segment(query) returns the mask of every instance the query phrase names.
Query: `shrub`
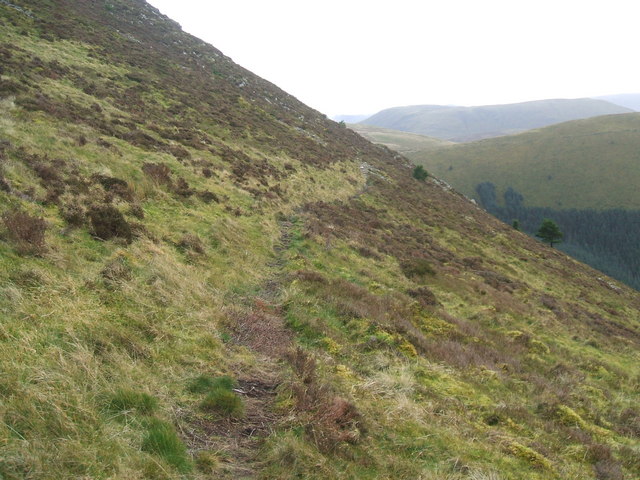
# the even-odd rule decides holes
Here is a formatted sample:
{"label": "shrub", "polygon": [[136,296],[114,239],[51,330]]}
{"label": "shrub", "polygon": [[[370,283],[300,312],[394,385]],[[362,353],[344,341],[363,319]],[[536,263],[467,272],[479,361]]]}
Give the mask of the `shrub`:
{"label": "shrub", "polygon": [[326,452],[334,451],[344,443],[353,444],[357,443],[366,432],[362,420],[362,416],[354,405],[346,400],[333,394],[327,385],[319,381],[316,370],[317,366],[315,359],[299,347],[287,354],[286,358],[290,364],[297,379],[290,385],[296,402],[296,410],[307,419],[305,429],[307,434],[321,451]]}
{"label": "shrub", "polygon": [[86,211],[84,207],[75,200],[72,200],[67,203],[62,205],[60,209],[60,213],[62,217],[70,227],[80,227],[85,223],[86,219]]}
{"label": "shrub", "polygon": [[116,237],[123,238],[129,243],[132,239],[132,232],[131,228],[120,211],[112,205],[98,205],[91,208],[88,213],[90,218],[93,229],[93,234],[100,239],[107,240]]}
{"label": "shrub", "polygon": [[602,461],[598,461],[594,466],[594,470],[597,480],[623,480],[625,478],[619,463],[613,460],[604,460]]}
{"label": "shrub", "polygon": [[184,178],[179,177],[175,183],[173,187],[173,191],[175,194],[186,198],[194,194],[195,192]]}
{"label": "shrub", "polygon": [[99,174],[95,174],[92,178],[103,187],[105,191],[110,192],[126,201],[133,201],[134,197],[133,191],[126,181],[118,178]]}
{"label": "shrub", "polygon": [[2,218],[9,237],[14,243],[19,253],[24,254],[32,254],[37,255],[42,253],[46,250],[45,239],[45,233],[47,225],[44,219],[32,216],[25,212],[16,209],[5,213]]}
{"label": "shrub", "polygon": [[155,412],[158,407],[158,402],[154,397],[148,394],[128,389],[119,389],[107,400],[107,410],[114,413],[118,413],[122,414],[130,412],[134,412],[144,414],[149,414]]}
{"label": "shrub", "polygon": [[166,185],[172,185],[171,171],[168,166],[164,164],[150,163],[145,163],[142,167],[143,172],[157,184]]}
{"label": "shrub", "polygon": [[157,419],[153,419],[148,423],[147,432],[142,443],[142,450],[155,454],[163,458],[169,464],[182,473],[190,472],[192,466],[187,454],[187,449],[176,433],[175,428],[170,424],[164,421]]}
{"label": "shrub", "polygon": [[619,423],[622,427],[623,434],[640,438],[640,409],[636,408],[628,408],[621,412],[619,419]]}
{"label": "shrub", "polygon": [[417,165],[413,170],[413,178],[414,178],[420,181],[425,181],[429,174],[428,173],[424,168],[422,165]]}
{"label": "shrub", "polygon": [[141,205],[137,203],[133,203],[132,205],[131,203],[129,210],[129,214],[140,220],[144,219],[145,215],[144,209]]}
{"label": "shrub", "polygon": [[417,258],[412,260],[406,261],[401,264],[401,268],[406,277],[410,278],[415,277],[423,277],[427,275],[435,275],[435,271],[431,265],[426,259],[422,258]]}
{"label": "shrub", "polygon": [[411,289],[407,291],[408,295],[415,299],[421,306],[426,307],[438,305],[437,299],[434,293],[426,287],[419,287],[415,289]]}
{"label": "shrub", "polygon": [[207,204],[212,202],[219,203],[220,201],[219,197],[214,193],[206,190],[197,193],[198,198]]}

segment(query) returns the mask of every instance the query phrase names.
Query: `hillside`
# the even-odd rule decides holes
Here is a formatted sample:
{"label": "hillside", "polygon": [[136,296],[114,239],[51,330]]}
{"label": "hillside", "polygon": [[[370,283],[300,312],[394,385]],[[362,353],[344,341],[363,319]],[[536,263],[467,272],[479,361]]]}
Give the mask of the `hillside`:
{"label": "hillside", "polygon": [[640,128],[640,114],[630,114],[606,116],[569,122],[515,135],[454,146],[450,148],[406,153],[415,161],[422,164],[464,193],[478,200],[483,207],[507,223],[518,219],[523,230],[534,235],[543,218],[551,218],[558,223],[565,235],[565,240],[559,248],[577,258],[636,288],[640,288],[640,261],[637,238],[640,234],[640,193],[636,187],[640,181],[638,132]]}
{"label": "hillside", "polygon": [[414,161],[425,165],[430,172],[444,179],[457,189],[469,196],[476,196],[476,184],[488,181],[495,183],[499,199],[507,188],[511,187],[524,196],[527,205],[532,206],[571,209],[595,208],[599,210],[615,208],[640,209],[640,170],[637,166],[640,159],[640,114],[632,113],[573,121],[515,135],[456,145],[438,150],[412,153],[407,155]]}
{"label": "hillside", "polygon": [[424,105],[420,106],[398,107],[384,110],[360,122],[364,124],[419,134],[456,142],[467,142],[486,138],[502,136],[571,120],[611,114],[628,113],[633,110],[601,100],[584,98],[582,99],[565,99],[543,100],[512,104],[469,107]]}
{"label": "hillside", "polygon": [[640,300],[634,291],[504,225],[437,180],[416,181],[407,160],[311,110],[275,86],[234,64],[218,50],[182,32],[178,26],[141,0],[84,1],[0,0],[0,346],[0,476],[3,480],[79,478],[142,479],[268,478],[529,479],[620,479],[640,476],[640,427],[639,392]]}
{"label": "hillside", "polygon": [[381,144],[404,155],[420,152],[422,153],[449,145],[453,145],[455,143],[431,137],[372,126],[361,124],[349,124],[348,127],[373,143]]}

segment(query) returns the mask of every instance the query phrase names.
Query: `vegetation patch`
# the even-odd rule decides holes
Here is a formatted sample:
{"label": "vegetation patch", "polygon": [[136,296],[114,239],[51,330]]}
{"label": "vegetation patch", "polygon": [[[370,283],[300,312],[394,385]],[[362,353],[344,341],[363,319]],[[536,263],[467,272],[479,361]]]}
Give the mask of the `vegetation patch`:
{"label": "vegetation patch", "polygon": [[188,455],[187,450],[184,444],[178,436],[172,424],[156,418],[149,420],[147,424],[147,430],[142,442],[142,450],[156,455],[160,457],[177,470],[182,473],[186,473],[192,470],[192,464]]}
{"label": "vegetation patch", "polygon": [[93,234],[98,238],[104,240],[108,240],[114,238],[120,238],[129,243],[133,240],[133,233],[130,225],[126,220],[121,212],[114,206],[110,204],[103,204],[91,207],[88,212],[92,227]]}
{"label": "vegetation patch", "polygon": [[109,412],[120,414],[139,413],[139,414],[148,415],[156,412],[158,408],[158,402],[156,398],[146,393],[128,389],[119,389],[109,397],[106,403],[106,407]]}
{"label": "vegetation patch", "polygon": [[14,209],[3,214],[2,219],[9,239],[12,240],[18,252],[24,255],[40,255],[46,251],[45,234],[47,227],[47,223],[43,218],[34,216],[22,210]]}

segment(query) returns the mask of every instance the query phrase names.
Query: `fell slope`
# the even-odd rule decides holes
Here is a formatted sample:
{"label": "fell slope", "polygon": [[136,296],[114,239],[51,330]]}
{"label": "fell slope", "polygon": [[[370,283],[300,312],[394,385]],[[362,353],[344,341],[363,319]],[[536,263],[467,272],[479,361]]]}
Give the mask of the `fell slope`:
{"label": "fell slope", "polygon": [[453,145],[454,143],[431,137],[372,126],[361,124],[349,124],[348,127],[370,141],[374,143],[380,144],[400,153],[407,156],[412,153],[422,153],[449,145]]}
{"label": "fell slope", "polygon": [[640,475],[638,390],[639,302],[636,293],[510,229],[434,179],[424,183],[413,180],[407,160],[328,120],[191,36],[141,0],[120,0],[103,3],[68,1],[0,2],[2,38],[0,207],[3,217],[0,245],[0,478],[416,478],[479,479],[619,478]]}
{"label": "fell slope", "polygon": [[628,113],[633,110],[601,100],[583,98],[585,99],[559,99],[535,101],[512,104],[469,107],[423,105],[419,106],[397,107],[382,111],[359,123],[424,135],[457,142],[465,142],[506,135],[571,120],[611,114]]}
{"label": "fell slope", "polygon": [[419,153],[410,153],[409,157],[469,196],[475,196],[476,184],[489,181],[496,184],[499,199],[509,186],[522,194],[528,206],[583,209],[590,208],[601,210],[615,208],[640,209],[640,192],[637,187],[640,183],[640,135],[640,113],[620,114],[568,122],[510,136],[457,145],[435,151],[431,150]]}

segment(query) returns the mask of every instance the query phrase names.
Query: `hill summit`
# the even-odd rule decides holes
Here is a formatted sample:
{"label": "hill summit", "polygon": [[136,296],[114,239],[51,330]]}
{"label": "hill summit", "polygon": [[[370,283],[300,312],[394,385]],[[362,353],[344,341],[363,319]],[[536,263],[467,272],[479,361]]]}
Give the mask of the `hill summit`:
{"label": "hill summit", "polygon": [[2,0],[0,4],[0,215],[0,477],[4,479],[45,478],[282,478],[615,479],[639,476],[638,348],[640,344],[640,301],[634,291],[499,222],[435,177],[417,181],[406,158],[369,142],[234,63],[215,48],[181,31],[178,25],[141,0],[82,1]]}

